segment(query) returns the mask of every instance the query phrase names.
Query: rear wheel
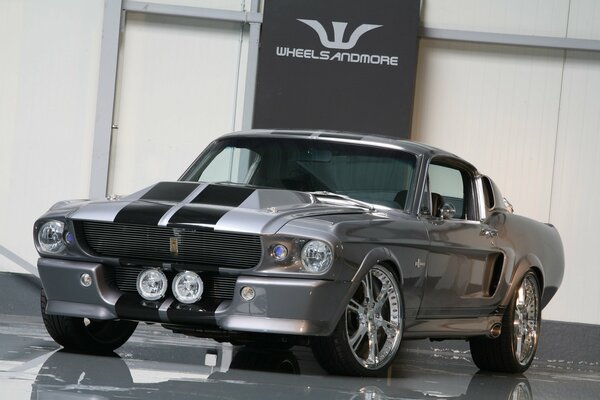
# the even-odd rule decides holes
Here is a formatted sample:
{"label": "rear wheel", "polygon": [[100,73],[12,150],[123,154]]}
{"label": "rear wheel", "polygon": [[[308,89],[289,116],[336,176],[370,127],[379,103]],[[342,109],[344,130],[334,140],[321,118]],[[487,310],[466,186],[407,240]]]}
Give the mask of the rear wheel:
{"label": "rear wheel", "polygon": [[396,355],[401,341],[403,329],[403,304],[399,286],[396,276],[392,271],[381,265],[376,265],[367,272],[346,308],[345,312],[331,336],[325,337],[314,337],[311,342],[314,355],[324,369],[331,373],[350,375],[375,376],[385,371],[392,362]]}
{"label": "rear wheel", "polygon": [[46,314],[47,297],[42,289],[41,296],[41,311],[44,323],[48,332],[53,339],[67,350],[71,351],[89,353],[109,353],[113,351],[124,344],[134,332],[137,326],[137,322],[121,320],[115,321],[94,320],[92,319]]}
{"label": "rear wheel", "polygon": [[503,318],[501,335],[495,339],[480,337],[470,339],[471,352],[474,363],[483,370],[521,373],[528,369],[532,362],[537,349],[540,330],[541,317],[540,294],[540,286],[537,276],[533,271],[529,271],[522,280],[520,285],[507,309]]}

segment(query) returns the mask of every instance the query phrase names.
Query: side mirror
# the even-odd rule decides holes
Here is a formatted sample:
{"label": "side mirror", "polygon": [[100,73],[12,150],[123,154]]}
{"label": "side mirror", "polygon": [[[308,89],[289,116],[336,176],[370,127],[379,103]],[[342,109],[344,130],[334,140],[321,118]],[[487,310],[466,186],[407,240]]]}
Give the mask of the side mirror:
{"label": "side mirror", "polygon": [[442,219],[449,219],[453,218],[456,212],[456,210],[454,206],[450,203],[444,203],[440,210],[440,215]]}

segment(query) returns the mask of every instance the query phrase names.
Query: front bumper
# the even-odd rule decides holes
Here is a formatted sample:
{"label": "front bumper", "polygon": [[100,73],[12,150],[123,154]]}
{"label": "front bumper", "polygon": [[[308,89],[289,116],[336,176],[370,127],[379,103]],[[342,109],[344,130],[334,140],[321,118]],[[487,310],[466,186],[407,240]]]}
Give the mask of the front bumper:
{"label": "front bumper", "polygon": [[[51,314],[104,320],[125,319],[185,326],[190,328],[217,327],[223,330],[300,335],[329,335],[335,328],[346,297],[352,283],[320,280],[246,276],[240,275],[237,279],[233,300],[214,303],[200,303],[196,305],[185,305],[178,302],[171,295],[154,302],[145,301],[136,293],[124,293],[111,283],[111,267],[98,263],[91,263],[45,258],[39,258],[38,269],[48,300],[46,313]],[[243,300],[239,294],[243,286],[252,286],[257,296],[249,302]],[[79,283],[82,273],[89,273],[93,279],[92,285],[86,288]]]}

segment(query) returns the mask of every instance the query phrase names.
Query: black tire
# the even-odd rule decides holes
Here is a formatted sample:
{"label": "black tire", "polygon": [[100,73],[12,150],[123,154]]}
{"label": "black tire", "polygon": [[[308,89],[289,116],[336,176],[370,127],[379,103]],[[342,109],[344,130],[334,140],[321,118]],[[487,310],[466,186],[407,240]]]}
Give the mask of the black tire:
{"label": "black tire", "polygon": [[134,332],[137,326],[137,322],[121,320],[111,320],[105,321],[46,314],[46,309],[47,299],[44,290],[42,290],[40,303],[43,320],[46,328],[51,337],[59,344],[69,351],[75,352],[97,354],[105,354],[110,353],[124,344]]}
{"label": "black tire", "polygon": [[541,319],[540,287],[538,278],[533,271],[529,271],[523,278],[503,316],[501,333],[498,338],[476,337],[470,339],[471,354],[474,362],[480,370],[515,373],[522,373],[527,370],[533,361],[538,345],[540,331]]}
{"label": "black tire", "polygon": [[[367,273],[356,291],[332,334],[326,337],[312,337],[311,342],[312,351],[319,363],[327,372],[334,374],[358,376],[378,376],[385,372],[394,359],[398,351],[403,331],[403,318],[404,314],[402,298],[397,278],[393,271],[382,265],[375,265]],[[379,296],[385,296],[376,302]],[[372,347],[369,343],[376,343]]]}

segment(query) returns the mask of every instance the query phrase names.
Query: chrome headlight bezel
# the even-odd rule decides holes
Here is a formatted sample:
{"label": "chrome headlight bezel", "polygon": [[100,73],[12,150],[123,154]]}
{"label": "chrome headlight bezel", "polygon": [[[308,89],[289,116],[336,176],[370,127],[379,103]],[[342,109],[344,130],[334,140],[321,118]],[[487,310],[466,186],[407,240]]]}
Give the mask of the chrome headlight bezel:
{"label": "chrome headlight bezel", "polygon": [[36,247],[40,253],[51,254],[60,254],[65,251],[67,244],[64,236],[67,232],[64,221],[51,219],[42,223],[37,230],[36,239]]}
{"label": "chrome headlight bezel", "polygon": [[[151,301],[155,301],[164,297],[169,285],[168,279],[162,270],[158,268],[147,268],[140,272],[136,280],[136,288],[139,295],[146,300]],[[145,280],[150,276],[149,283]]]}
{"label": "chrome headlight bezel", "polygon": [[[171,289],[174,296],[180,303],[187,304],[192,304],[201,300],[204,289],[204,284],[199,274],[192,271],[181,271],[172,279]],[[185,284],[186,279],[191,286],[192,284],[191,292],[186,293],[181,291],[189,290],[188,289]],[[179,287],[181,283],[184,283],[184,288]]]}
{"label": "chrome headlight bezel", "polygon": [[334,258],[333,248],[327,243],[321,240],[309,240],[302,248],[300,257],[304,271],[315,274],[322,274],[327,272],[333,264]]}

